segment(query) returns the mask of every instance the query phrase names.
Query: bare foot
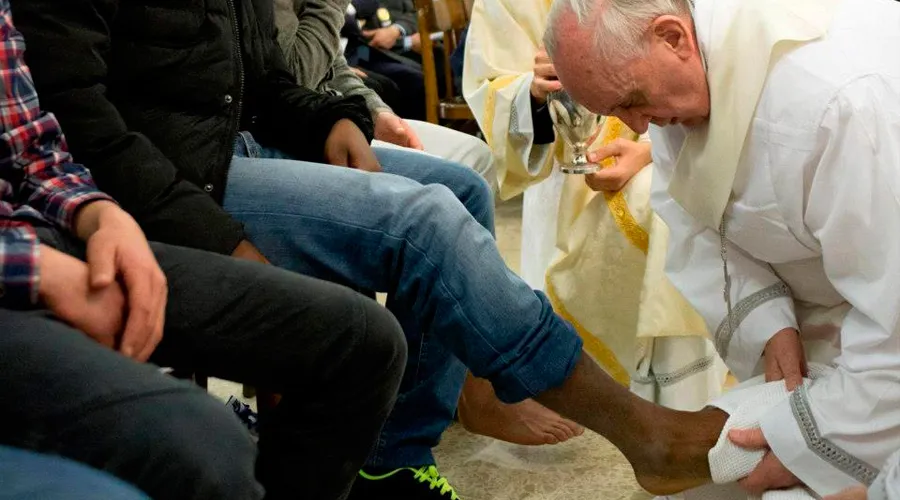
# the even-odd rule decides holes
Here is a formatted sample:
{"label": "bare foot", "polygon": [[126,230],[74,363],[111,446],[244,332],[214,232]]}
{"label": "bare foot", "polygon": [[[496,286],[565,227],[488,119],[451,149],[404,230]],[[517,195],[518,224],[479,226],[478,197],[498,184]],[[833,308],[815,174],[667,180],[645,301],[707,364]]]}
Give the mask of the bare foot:
{"label": "bare foot", "polygon": [[459,405],[459,420],[468,431],[512,443],[524,445],[535,445],[558,444],[584,433],[583,427],[563,417],[533,400],[528,400],[515,404],[506,404],[498,400],[489,382],[475,378],[470,375],[466,381]]}
{"label": "bare foot", "polygon": [[647,441],[644,445],[625,453],[635,472],[636,477],[640,485],[649,492],[656,495],[667,495],[677,493],[706,484],[711,481],[708,459],[709,450],[714,446],[728,417],[723,411],[713,408],[708,408],[697,412],[676,412],[675,418],[669,418],[649,433]]}

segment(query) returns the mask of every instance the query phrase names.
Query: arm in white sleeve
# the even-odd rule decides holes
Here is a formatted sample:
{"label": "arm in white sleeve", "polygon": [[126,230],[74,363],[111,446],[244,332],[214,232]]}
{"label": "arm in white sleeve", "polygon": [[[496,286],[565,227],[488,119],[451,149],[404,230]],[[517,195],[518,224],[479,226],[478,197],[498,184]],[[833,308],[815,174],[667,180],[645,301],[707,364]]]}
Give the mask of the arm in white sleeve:
{"label": "arm in white sleeve", "polygon": [[702,316],[713,335],[716,348],[730,369],[740,381],[752,376],[757,370],[763,350],[770,337],[785,328],[797,328],[792,299],[788,288],[774,273],[768,265],[754,259],[730,243],[726,243],[729,274],[731,278],[732,321],[727,322],[727,307],[724,298],[724,276],[719,233],[697,223],[668,193],[668,187],[678,151],[672,152],[668,132],[653,128],[652,133],[654,164],[651,200],[652,207],[668,226],[670,232],[667,251],[666,272],[672,283]]}
{"label": "arm in white sleeve", "polygon": [[900,197],[900,97],[896,88],[874,76],[858,80],[841,89],[824,115],[819,130],[821,157],[809,167],[812,174],[804,221],[821,245],[825,271],[830,283],[852,307],[843,321],[840,334],[840,353],[833,372],[802,389],[765,415],[760,425],[774,453],[789,470],[820,495],[832,494],[855,484],[871,485],[891,454],[900,448],[900,257]]}
{"label": "arm in white sleeve", "polygon": [[868,500],[900,500],[900,450],[890,458],[880,474],[868,490]]}

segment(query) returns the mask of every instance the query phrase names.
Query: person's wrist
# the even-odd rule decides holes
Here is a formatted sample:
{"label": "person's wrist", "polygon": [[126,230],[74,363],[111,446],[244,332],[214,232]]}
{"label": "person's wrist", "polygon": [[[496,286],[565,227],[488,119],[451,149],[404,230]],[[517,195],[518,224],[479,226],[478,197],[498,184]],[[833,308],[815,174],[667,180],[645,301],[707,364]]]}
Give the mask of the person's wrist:
{"label": "person's wrist", "polygon": [[122,209],[115,203],[108,200],[99,200],[90,202],[79,208],[74,221],[74,226],[75,232],[79,239],[85,241],[99,229],[105,218],[115,213],[118,213]]}

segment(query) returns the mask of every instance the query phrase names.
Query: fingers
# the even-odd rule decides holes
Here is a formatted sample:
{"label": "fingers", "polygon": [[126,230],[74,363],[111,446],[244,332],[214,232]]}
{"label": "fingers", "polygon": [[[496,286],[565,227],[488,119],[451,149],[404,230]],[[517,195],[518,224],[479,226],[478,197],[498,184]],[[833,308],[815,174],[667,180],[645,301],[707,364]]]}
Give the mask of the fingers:
{"label": "fingers", "polygon": [[371,172],[381,172],[382,170],[380,165],[376,157],[366,143],[364,150],[354,151],[350,152],[350,167],[364,171]]}
{"label": "fingers", "polygon": [[766,491],[774,489],[780,489],[792,487],[801,483],[790,471],[788,471],[773,453],[768,452],[758,466],[745,479],[738,481],[739,486],[752,495],[760,496]]}
{"label": "fingers", "polygon": [[792,391],[801,385],[803,380],[802,364],[802,360],[792,356],[791,356],[786,360],[786,364],[779,363],[782,372],[784,376],[785,384],[788,391]]}
{"label": "fingers", "polygon": [[824,500],[867,500],[867,489],[863,486],[855,486],[834,495],[824,497]]}
{"label": "fingers", "polygon": [[146,362],[155,350],[161,341],[163,337],[165,322],[165,313],[167,301],[167,283],[163,280],[163,288],[159,296],[158,302],[154,309],[159,312],[157,321],[152,330],[147,342],[139,354],[134,358],[141,362]]}
{"label": "fingers", "polygon": [[630,178],[623,169],[615,167],[611,167],[602,169],[596,172],[585,175],[585,181],[589,188],[595,191],[614,192],[622,189]]}
{"label": "fingers", "polygon": [[562,90],[562,85],[559,81],[555,80],[536,79],[534,82],[536,87],[541,93],[545,95],[549,93],[556,92]]}
{"label": "fingers", "polygon": [[765,366],[765,378],[766,382],[770,382],[783,380],[784,376],[782,372],[776,356],[773,351],[768,348],[764,354]]}
{"label": "fingers", "polygon": [[408,136],[409,141],[408,143],[408,147],[418,150],[422,151],[425,149],[424,145],[416,134],[412,133],[410,130]]}
{"label": "fingers", "polygon": [[326,151],[325,160],[330,164],[336,166],[349,167],[349,155],[347,150],[343,147],[335,147],[337,148],[332,148]]}
{"label": "fingers", "polygon": [[558,76],[555,70],[555,67],[551,64],[537,64],[533,70],[535,78],[550,80],[556,80]]}
{"label": "fingers", "polygon": [[599,163],[608,158],[622,155],[624,147],[623,141],[620,139],[616,139],[608,144],[604,145],[589,153],[588,158],[590,162]]}
{"label": "fingers", "polygon": [[155,347],[151,341],[156,337],[162,336],[157,331],[160,327],[165,308],[166,286],[165,279],[155,262],[150,267],[139,262],[135,262],[125,266],[123,273],[128,301],[128,316],[120,346],[120,350],[124,356],[137,359],[146,349]]}
{"label": "fingers", "polygon": [[112,284],[116,278],[117,273],[116,266],[116,251],[115,240],[108,238],[90,238],[88,242],[86,250],[86,259],[89,267],[90,285],[93,288],[103,288]]}
{"label": "fingers", "polygon": [[737,446],[747,449],[760,449],[767,448],[768,444],[761,428],[753,428],[749,429],[734,429],[728,432],[728,438]]}

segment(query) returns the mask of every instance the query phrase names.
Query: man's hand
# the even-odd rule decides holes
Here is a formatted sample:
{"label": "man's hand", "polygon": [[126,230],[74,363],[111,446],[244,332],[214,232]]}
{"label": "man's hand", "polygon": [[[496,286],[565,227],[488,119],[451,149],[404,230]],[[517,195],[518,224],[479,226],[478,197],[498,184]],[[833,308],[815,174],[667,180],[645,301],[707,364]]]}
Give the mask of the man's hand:
{"label": "man's hand", "polygon": [[558,79],[555,69],[546,51],[542,46],[535,56],[533,69],[534,77],[530,89],[531,94],[540,104],[544,104],[547,99],[547,94],[561,90],[562,86]]}
{"label": "man's hand", "polygon": [[410,36],[411,43],[411,47],[410,47],[412,51],[418,54],[422,54],[422,48],[420,32],[419,34],[418,32]]}
{"label": "man's hand", "polygon": [[799,332],[792,328],[787,328],[780,331],[768,341],[764,350],[765,366],[765,378],[767,382],[785,380],[787,390],[792,391],[802,383],[802,378],[808,374],[806,359]]}
{"label": "man's hand", "polygon": [[737,482],[739,486],[750,494],[756,496],[760,496],[767,490],[791,488],[803,483],[785,467],[769,448],[766,438],[760,428],[740,430],[731,430],[728,435],[729,439],[738,446],[750,450],[766,450],[763,460],[747,477]]}
{"label": "man's hand", "polygon": [[824,500],[867,500],[867,488],[863,486],[857,486],[842,491],[837,494],[825,497]]}
{"label": "man's hand", "polygon": [[407,123],[398,116],[391,112],[385,111],[378,113],[375,119],[375,138],[379,140],[400,146],[419,150],[423,150],[424,146],[417,135]]}
{"label": "man's hand", "polygon": [[342,119],[335,124],[326,140],[324,157],[329,164],[353,168],[370,172],[381,172],[381,167],[364,134],[351,120]]}
{"label": "man's hand", "polygon": [[126,356],[142,362],[148,359],[162,338],[168,289],[166,278],[159,266],[142,231],[134,219],[115,204],[107,201],[90,203],[78,212],[75,224],[77,234],[87,241],[86,256],[90,275],[89,284],[91,290],[99,292],[107,288],[118,288],[120,282],[124,287],[127,299],[127,319],[119,347],[120,352]]}
{"label": "man's hand", "polygon": [[402,34],[399,28],[395,26],[391,26],[384,28],[380,28],[373,30],[364,30],[363,35],[369,39],[369,46],[385,50],[389,50],[393,48],[402,35]]}
{"label": "man's hand", "polygon": [[357,67],[349,67],[350,71],[355,74],[359,78],[364,80],[368,78],[368,74],[364,71],[361,69]]}
{"label": "man's hand", "polygon": [[231,254],[232,257],[244,260],[256,261],[265,264],[271,264],[267,259],[253,244],[246,240],[242,240]]}
{"label": "man's hand", "polygon": [[91,272],[87,264],[73,257],[45,245],[41,245],[39,263],[40,274],[39,295],[43,304],[61,320],[86,334],[101,344],[113,349],[117,348],[123,327],[126,299],[121,287],[116,281],[108,286],[97,288],[91,287]]}
{"label": "man's hand", "polygon": [[650,143],[639,142],[623,139],[617,139],[612,142],[587,155],[590,162],[598,164],[608,158],[614,158],[615,164],[609,167],[603,168],[597,172],[585,175],[585,182],[592,190],[613,192],[621,190],[638,172],[652,161],[650,152],[651,148]]}

